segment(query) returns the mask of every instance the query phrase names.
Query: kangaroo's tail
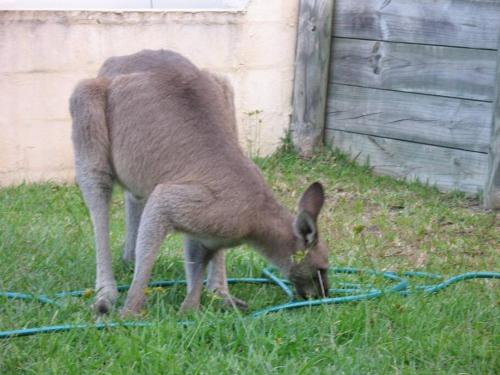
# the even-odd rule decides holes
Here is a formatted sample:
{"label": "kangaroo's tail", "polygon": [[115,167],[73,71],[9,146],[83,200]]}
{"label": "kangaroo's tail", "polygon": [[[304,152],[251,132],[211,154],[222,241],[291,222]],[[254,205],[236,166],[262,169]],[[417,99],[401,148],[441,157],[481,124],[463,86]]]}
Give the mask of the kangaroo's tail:
{"label": "kangaroo's tail", "polygon": [[74,147],[77,181],[81,184],[90,180],[94,181],[98,180],[100,185],[104,185],[110,189],[112,177],[112,170],[110,160],[110,147],[109,132],[106,120],[107,91],[109,86],[110,81],[105,78],[98,78],[81,81],[75,89],[70,99],[70,111],[72,118],[72,139]]}

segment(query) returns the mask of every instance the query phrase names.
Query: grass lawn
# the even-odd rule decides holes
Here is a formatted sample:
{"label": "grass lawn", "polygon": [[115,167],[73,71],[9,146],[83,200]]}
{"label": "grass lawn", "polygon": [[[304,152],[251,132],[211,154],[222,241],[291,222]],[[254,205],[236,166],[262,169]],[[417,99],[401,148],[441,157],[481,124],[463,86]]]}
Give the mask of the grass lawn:
{"label": "grass lawn", "polygon": [[[217,299],[204,294],[202,311],[188,316],[194,323],[187,326],[177,325],[177,310],[185,294],[184,287],[175,287],[150,294],[144,319],[155,324],[152,328],[121,328],[104,331],[84,330],[0,341],[0,373],[123,374],[219,374],[223,373],[268,374],[500,374],[500,281],[477,280],[459,283],[433,296],[413,295],[406,298],[394,294],[370,301],[281,312],[257,319],[245,319],[245,314],[224,310]],[[476,200],[457,194],[443,194],[432,188],[373,176],[367,168],[354,166],[337,153],[325,152],[307,162],[284,149],[274,157],[257,161],[275,192],[284,204],[293,209],[299,196],[309,183],[320,179],[326,187],[327,200],[320,219],[320,233],[329,245],[331,265],[377,269],[429,271],[449,276],[463,272],[485,270],[500,271],[500,222],[498,214],[483,211]],[[92,227],[77,187],[42,184],[0,189],[0,289],[50,295],[58,291],[91,288],[94,282],[94,255]],[[0,300],[0,330],[67,323],[92,323],[91,299],[70,298],[63,299],[63,306],[59,308],[28,302]],[[166,240],[154,270],[153,280],[183,278],[181,236],[173,235]],[[111,241],[117,281],[128,284],[132,273],[121,263],[120,254],[124,233],[122,192],[116,188],[112,208]],[[258,277],[266,262],[255,251],[242,246],[226,254],[229,277]],[[232,287],[233,294],[249,303],[250,311],[286,301],[275,287],[237,285]]]}

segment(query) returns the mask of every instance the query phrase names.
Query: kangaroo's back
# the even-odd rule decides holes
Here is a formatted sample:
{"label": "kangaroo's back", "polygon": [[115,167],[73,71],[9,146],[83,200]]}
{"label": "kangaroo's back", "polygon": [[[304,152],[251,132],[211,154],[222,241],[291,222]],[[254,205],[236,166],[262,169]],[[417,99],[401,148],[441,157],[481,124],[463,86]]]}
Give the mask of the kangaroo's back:
{"label": "kangaroo's back", "polygon": [[248,172],[255,178],[255,170],[240,150],[237,139],[232,92],[228,83],[222,78],[201,70],[179,54],[169,51],[150,51],[146,50],[133,55],[111,58],[105,62],[98,76],[109,81],[107,91],[106,114],[110,146],[110,157],[116,177],[127,189],[139,196],[147,196],[158,183],[181,183],[188,181],[202,182],[218,190],[239,180]]}
{"label": "kangaroo's back", "polygon": [[144,72],[152,72],[150,71],[165,69],[166,67],[180,71],[196,71],[197,69],[187,58],[175,52],[168,50],[144,50],[130,55],[109,57],[103,64],[98,73],[98,77],[104,77],[111,78],[120,75]]}
{"label": "kangaroo's back", "polygon": [[83,81],[77,86],[70,100],[73,123],[73,140],[76,150],[82,150],[75,153],[76,163],[91,158],[106,166],[100,173],[121,183],[127,191],[140,198],[147,197],[157,185],[167,183],[171,184],[200,183],[228,200],[233,199],[240,203],[233,209],[240,212],[259,196],[265,198],[272,195],[258,169],[243,153],[238,144],[233,93],[230,84],[223,78],[198,68],[188,60],[175,52],[164,50],[157,51],[145,50],[132,55],[110,58],[103,65],[97,78]]}
{"label": "kangaroo's back", "polygon": [[[195,72],[199,72],[198,68],[191,63],[187,58],[175,52],[168,50],[144,50],[134,54],[123,56],[111,57],[106,60],[98,73],[98,77],[111,78],[121,75],[137,73],[149,73],[157,71],[171,71],[173,75],[178,74],[182,76]],[[222,91],[225,102],[225,109],[233,119],[229,123],[220,125],[229,125],[228,131],[237,139],[237,134],[234,103],[234,93],[231,85],[225,77],[217,74],[206,71],[201,71],[216,83]]]}

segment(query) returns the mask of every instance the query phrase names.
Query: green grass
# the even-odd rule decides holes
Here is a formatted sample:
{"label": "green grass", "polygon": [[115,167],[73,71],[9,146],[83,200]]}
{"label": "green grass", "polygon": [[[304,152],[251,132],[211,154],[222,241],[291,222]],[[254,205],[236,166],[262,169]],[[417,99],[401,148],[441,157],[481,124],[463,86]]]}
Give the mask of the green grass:
{"label": "green grass", "polygon": [[[266,374],[494,374],[500,373],[499,290],[498,280],[462,282],[432,296],[413,295],[407,298],[391,295],[372,301],[283,312],[251,321],[238,313],[222,309],[217,300],[205,294],[203,311],[189,316],[195,323],[188,326],[177,325],[177,310],[185,294],[183,286],[151,294],[144,319],[155,323],[153,328],[120,328],[106,331],[86,330],[0,341],[0,373],[133,374],[219,374],[223,373]],[[483,211],[476,200],[457,194],[443,194],[432,188],[373,176],[367,168],[354,166],[337,153],[325,152],[307,162],[284,149],[273,157],[257,161],[280,200],[291,209],[308,183],[319,180],[326,186],[327,200],[320,221],[321,234],[331,249],[331,265],[396,270],[422,270],[450,275],[473,270],[499,270],[500,227],[498,214]],[[77,187],[42,184],[0,189],[0,289],[50,295],[58,291],[92,287],[94,280],[94,257],[92,227]],[[66,298],[61,308],[43,306],[38,303],[0,300],[0,330],[67,323],[93,323],[94,318],[90,310],[91,299]],[[124,233],[122,192],[118,188],[113,197],[111,239],[116,275],[120,283],[129,283],[132,273],[119,262]],[[154,279],[183,278],[181,237],[173,235],[166,240],[154,271]],[[227,258],[230,277],[258,277],[266,262],[247,246],[230,251]],[[286,300],[274,287],[238,285],[231,288],[233,294],[248,301],[251,311]]]}

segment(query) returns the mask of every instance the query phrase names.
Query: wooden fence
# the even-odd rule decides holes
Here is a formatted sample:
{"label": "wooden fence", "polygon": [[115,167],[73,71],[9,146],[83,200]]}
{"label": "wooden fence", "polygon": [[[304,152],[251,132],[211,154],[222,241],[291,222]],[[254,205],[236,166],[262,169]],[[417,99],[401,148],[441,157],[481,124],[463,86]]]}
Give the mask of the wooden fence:
{"label": "wooden fence", "polygon": [[[331,53],[326,70],[324,60],[315,60],[313,55],[305,55],[297,43],[297,70],[310,70],[316,65],[323,67],[320,80],[328,82],[326,102],[320,109],[314,108],[315,113],[326,113],[322,123],[306,124],[308,128],[321,133],[326,143],[341,150],[362,163],[369,163],[375,172],[412,180],[419,180],[444,190],[460,190],[469,193],[484,192],[486,205],[500,207],[499,126],[500,110],[494,120],[495,107],[499,107],[497,68],[499,57],[498,47],[500,31],[500,0],[346,0],[326,1],[302,0],[298,42],[313,31],[311,25],[321,18],[314,14],[314,9],[332,9],[333,26],[329,35],[317,32],[318,46],[326,45]],[[304,129],[309,110],[307,101],[295,100],[292,133],[301,134],[297,129]],[[305,87],[312,92],[322,89],[296,79],[295,91]],[[293,137],[296,144],[303,144],[302,137]],[[296,107],[302,108],[298,117]],[[303,14],[307,2],[308,12]]]}

